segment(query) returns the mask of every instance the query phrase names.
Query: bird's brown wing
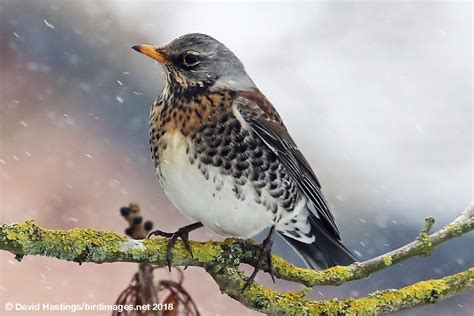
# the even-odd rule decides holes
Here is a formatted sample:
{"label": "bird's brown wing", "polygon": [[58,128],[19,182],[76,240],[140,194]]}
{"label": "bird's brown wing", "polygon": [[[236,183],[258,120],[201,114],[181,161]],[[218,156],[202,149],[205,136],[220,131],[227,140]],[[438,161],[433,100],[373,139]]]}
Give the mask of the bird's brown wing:
{"label": "bird's brown wing", "polygon": [[333,216],[321,191],[321,186],[319,181],[306,159],[297,147],[277,113],[269,101],[259,92],[260,97],[244,95],[237,97],[234,102],[234,105],[248,125],[255,133],[279,158],[281,162],[286,168],[295,182],[311,202],[314,208],[309,207],[314,216],[316,216],[331,235],[340,241],[340,234]]}

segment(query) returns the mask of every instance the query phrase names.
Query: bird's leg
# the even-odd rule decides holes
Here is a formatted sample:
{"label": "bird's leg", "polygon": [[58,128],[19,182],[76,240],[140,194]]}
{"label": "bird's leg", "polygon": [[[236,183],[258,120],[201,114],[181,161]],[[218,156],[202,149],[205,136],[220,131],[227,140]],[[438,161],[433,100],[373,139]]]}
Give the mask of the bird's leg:
{"label": "bird's leg", "polygon": [[193,256],[189,242],[189,232],[190,232],[204,226],[201,222],[197,222],[180,228],[174,233],[169,233],[158,230],[152,231],[148,236],[149,239],[152,236],[160,236],[170,238],[167,245],[167,253],[166,258],[169,271],[171,271],[171,264],[173,256],[173,248],[179,237],[182,240],[185,247],[193,258]]}
{"label": "bird's leg", "polygon": [[273,243],[272,237],[276,226],[272,226],[267,237],[263,241],[261,245],[261,251],[256,263],[255,268],[242,290],[242,292],[250,286],[254,280],[258,272],[263,261],[266,259],[269,270],[269,273],[273,281],[275,281],[273,274],[272,256],[271,251]]}

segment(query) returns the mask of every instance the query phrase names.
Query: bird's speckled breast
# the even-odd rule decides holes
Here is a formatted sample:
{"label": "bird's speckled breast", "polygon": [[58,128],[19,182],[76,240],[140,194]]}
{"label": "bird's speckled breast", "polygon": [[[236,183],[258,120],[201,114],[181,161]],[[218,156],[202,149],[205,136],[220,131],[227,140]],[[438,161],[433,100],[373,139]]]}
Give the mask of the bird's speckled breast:
{"label": "bird's speckled breast", "polygon": [[254,201],[257,197],[250,183],[239,186],[239,195],[235,190],[236,185],[232,176],[222,174],[218,168],[204,164],[193,158],[192,152],[186,153],[186,148],[190,146],[187,139],[178,132],[165,134],[164,138],[168,145],[162,153],[159,171],[161,182],[166,195],[172,202],[184,215],[192,220],[200,222],[219,235],[228,236],[250,237],[265,228],[272,220],[271,213],[266,212],[263,205],[256,206]]}
{"label": "bird's speckled breast", "polygon": [[273,152],[243,124],[232,107],[232,95],[222,93],[214,95],[209,93],[206,97],[195,95],[192,100],[184,101],[173,98],[173,105],[167,104],[167,98],[161,98],[151,110],[150,143],[156,170],[166,194],[176,207],[186,216],[203,224],[220,235],[228,236],[249,237],[287,216],[295,207],[300,198],[296,185],[291,179]]}

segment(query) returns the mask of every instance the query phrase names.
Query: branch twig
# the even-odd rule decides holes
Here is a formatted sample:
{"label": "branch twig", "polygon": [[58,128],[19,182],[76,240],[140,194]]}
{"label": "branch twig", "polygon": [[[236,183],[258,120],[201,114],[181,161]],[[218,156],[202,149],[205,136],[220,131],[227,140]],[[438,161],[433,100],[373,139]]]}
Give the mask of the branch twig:
{"label": "branch twig", "polygon": [[[361,263],[357,262],[346,267],[338,266],[323,270],[317,271],[300,268],[292,265],[280,258],[274,258],[274,276],[283,279],[300,283],[311,287],[317,285],[340,285],[349,281],[361,279],[399,262],[418,256],[427,256],[440,244],[456,237],[474,230],[474,203],[471,203],[454,221],[430,235],[429,232],[434,223],[434,218],[427,218],[423,229],[414,241],[388,253],[374,258]],[[242,261],[252,264],[252,258],[246,258]]]}

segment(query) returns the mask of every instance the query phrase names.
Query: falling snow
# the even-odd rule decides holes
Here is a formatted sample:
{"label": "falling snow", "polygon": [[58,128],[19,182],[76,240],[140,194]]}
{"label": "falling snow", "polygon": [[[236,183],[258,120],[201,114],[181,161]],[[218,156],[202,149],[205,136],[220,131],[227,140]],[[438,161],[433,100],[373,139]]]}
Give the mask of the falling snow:
{"label": "falling snow", "polygon": [[[463,121],[460,109],[469,98],[460,98],[444,112],[450,92],[463,92],[464,83],[431,76],[429,94],[408,93],[410,87],[427,87],[413,78],[426,72],[427,66],[437,65],[438,73],[454,74],[448,78],[461,78],[450,63],[438,63],[438,56],[446,56],[446,47],[439,47],[431,54],[432,35],[449,40],[451,46],[462,37],[452,28],[457,22],[453,19],[452,23],[436,27],[424,38],[406,36],[402,42],[410,45],[407,52],[395,52],[395,58],[404,57],[402,67],[390,67],[390,84],[378,84],[380,66],[393,61],[393,50],[381,50],[381,46],[391,45],[386,39],[393,34],[390,22],[380,26],[381,39],[371,31],[368,39],[360,29],[354,38],[350,33],[342,45],[357,47],[355,57],[346,50],[338,50],[326,61],[326,51],[314,50],[316,58],[306,58],[274,70],[275,78],[282,75],[302,79],[302,90],[293,104],[295,94],[281,93],[280,87],[295,92],[294,80],[282,83],[272,77],[262,77],[268,93],[289,126],[296,141],[304,147],[304,153],[322,179],[327,198],[338,205],[334,210],[344,241],[357,257],[365,260],[393,249],[417,235],[424,217],[433,215],[443,223],[461,200],[463,187],[455,183],[465,183],[461,168],[446,169],[447,165],[460,166],[462,157],[467,157],[463,164],[469,166],[470,154],[462,155],[464,149],[470,149],[470,120]],[[26,6],[4,21],[6,41],[4,51],[12,64],[7,75],[16,80],[7,88],[12,90],[2,109],[6,124],[1,126],[9,137],[1,137],[0,186],[6,190],[16,190],[30,181],[46,177],[49,186],[41,188],[41,181],[33,185],[29,196],[3,195],[8,204],[22,206],[29,218],[52,217],[54,210],[67,210],[77,217],[60,217],[72,227],[76,223],[94,210],[107,208],[112,214],[118,200],[143,199],[152,215],[162,211],[160,196],[156,204],[157,180],[153,177],[137,179],[137,175],[145,174],[150,166],[146,141],[146,109],[163,83],[160,75],[153,83],[147,79],[161,71],[149,62],[135,63],[140,57],[129,51],[128,44],[147,34],[138,34],[132,15],[118,23],[112,8],[101,16],[100,9],[87,19],[66,19],[85,8],[62,5],[51,5]],[[406,261],[407,270],[382,272],[361,283],[369,286],[402,287],[420,272],[428,278],[453,272],[472,264],[472,258],[465,253],[456,253],[456,245],[448,246],[429,259]],[[291,45],[307,50],[315,45],[311,38],[297,31]],[[254,62],[266,55],[273,61],[275,49],[250,50],[245,62]],[[345,294],[365,295],[363,285],[354,284]],[[361,73],[366,84],[353,85],[353,78]],[[8,260],[5,268],[16,269],[17,260]],[[403,79],[401,89],[393,89],[395,78]],[[275,26],[293,32],[290,22]],[[235,30],[227,26],[221,34],[235,35]],[[321,38],[327,41],[334,35],[330,29]],[[125,109],[120,104],[133,103],[138,106]],[[36,278],[46,280],[51,274],[38,274]],[[397,33],[402,34],[405,25],[396,25]],[[306,24],[317,23],[308,13]],[[433,155],[432,149],[451,148]],[[414,57],[428,54],[427,62]],[[451,307],[469,307],[456,301]],[[40,189],[56,191],[53,197]],[[375,51],[377,56],[375,65],[370,59]],[[360,56],[367,56],[367,62],[360,64]],[[165,32],[159,36],[171,38],[173,34]],[[461,53],[455,65],[463,65]],[[42,289],[54,289],[48,284],[42,284]],[[325,291],[327,297],[333,297],[332,290]],[[18,1],[11,1],[10,6],[17,6]],[[46,264],[45,271],[55,270]],[[327,157],[338,157],[328,163]],[[417,194],[418,188],[423,188],[422,195]],[[247,45],[238,41],[231,45]],[[385,217],[376,218],[384,210]],[[362,5],[356,14],[365,11]],[[130,124],[137,115],[140,120]],[[64,28],[63,20],[71,23]],[[439,15],[449,13],[434,10]],[[92,27],[97,33],[87,33]],[[358,45],[364,39],[368,45]],[[39,205],[48,209],[33,209]],[[384,124],[392,120],[397,124]],[[346,76],[333,75],[345,72]],[[444,162],[441,167],[435,161]]]}
{"label": "falling snow", "polygon": [[55,26],[50,23],[45,19],[43,21],[45,25],[51,29],[55,29]]}

